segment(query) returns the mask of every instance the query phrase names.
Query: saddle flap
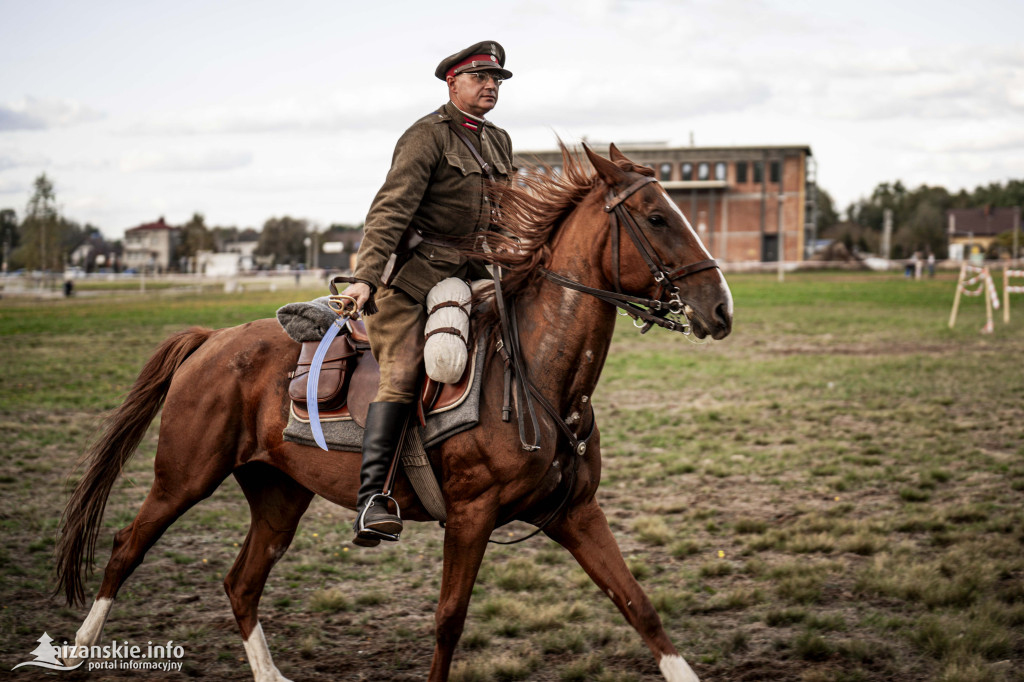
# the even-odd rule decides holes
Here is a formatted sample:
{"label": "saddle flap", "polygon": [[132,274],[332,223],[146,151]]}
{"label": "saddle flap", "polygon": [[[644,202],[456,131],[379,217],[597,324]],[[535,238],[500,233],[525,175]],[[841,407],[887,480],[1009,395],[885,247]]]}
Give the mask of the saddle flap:
{"label": "saddle flap", "polygon": [[347,324],[353,344],[358,348],[364,350],[369,349],[370,343],[363,319],[349,319]]}
{"label": "saddle flap", "polygon": [[[350,367],[360,354],[349,341],[347,335],[339,335],[333,340],[323,361],[317,385],[317,403],[326,407],[337,407],[344,404],[347,380],[351,374]],[[291,374],[291,380],[289,384],[289,397],[294,401],[305,404],[310,367],[319,342],[303,342],[297,365]]]}
{"label": "saddle flap", "polygon": [[422,412],[424,416],[428,415],[434,412],[447,410],[461,402],[469,389],[474,375],[477,353],[472,349],[470,359],[461,377],[457,382],[450,384],[440,384],[427,377],[424,382],[422,394]]}
{"label": "saddle flap", "polygon": [[365,427],[369,404],[375,397],[378,389],[380,368],[372,353],[363,353],[352,374],[349,387],[347,404],[352,417],[360,427]]}

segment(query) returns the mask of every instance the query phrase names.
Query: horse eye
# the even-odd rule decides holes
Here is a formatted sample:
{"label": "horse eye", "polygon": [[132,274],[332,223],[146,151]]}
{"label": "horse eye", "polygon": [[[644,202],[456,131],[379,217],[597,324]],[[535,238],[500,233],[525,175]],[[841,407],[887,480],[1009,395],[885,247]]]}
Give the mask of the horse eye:
{"label": "horse eye", "polygon": [[666,222],[662,215],[654,214],[650,216],[649,215],[648,220],[649,224],[653,227],[661,228],[666,226]]}

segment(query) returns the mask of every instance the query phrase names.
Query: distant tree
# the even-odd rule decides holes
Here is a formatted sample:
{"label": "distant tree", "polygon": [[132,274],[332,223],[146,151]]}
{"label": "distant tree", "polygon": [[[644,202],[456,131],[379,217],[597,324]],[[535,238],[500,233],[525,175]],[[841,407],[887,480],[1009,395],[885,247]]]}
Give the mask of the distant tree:
{"label": "distant tree", "polygon": [[76,221],[62,217],[58,218],[57,230],[58,246],[61,257],[61,263],[64,264],[72,252],[80,246],[87,239],[89,230],[92,226],[83,226]]}
{"label": "distant tree", "polygon": [[930,251],[938,258],[945,258],[947,250],[947,235],[945,229],[945,207],[937,202],[924,200],[917,203],[913,213],[900,225],[893,236],[893,257],[898,258],[907,258],[917,251],[924,255]]}
{"label": "distant tree", "polygon": [[308,221],[304,219],[294,219],[287,216],[279,218],[272,218],[266,221],[263,227],[255,253],[264,256],[274,256],[275,262],[280,264],[299,263],[306,262],[306,247],[303,240],[308,236]]}
{"label": "distant tree", "polygon": [[54,270],[63,268],[63,255],[60,248],[60,222],[53,183],[44,173],[34,180],[34,190],[26,208],[26,213],[21,228],[21,245],[12,259],[31,269]]}
{"label": "distant tree", "polygon": [[1005,186],[1001,183],[992,183],[986,186],[979,186],[970,194],[970,207],[990,206],[995,207],[1003,207],[1024,206],[1024,180],[1009,180]]}
{"label": "distant tree", "polygon": [[12,250],[18,246],[19,242],[19,231],[16,210],[8,208],[0,210],[0,263],[2,263],[2,269],[5,273],[9,268],[9,260]]}
{"label": "distant tree", "polygon": [[820,238],[834,240],[844,244],[848,253],[854,254],[877,253],[879,248],[880,240],[879,233],[870,228],[851,221],[844,221],[833,225],[818,234]]}
{"label": "distant tree", "polygon": [[204,216],[197,211],[188,222],[181,226],[180,240],[177,249],[177,257],[182,258],[195,258],[197,251],[202,250],[213,250],[215,244],[214,237],[206,226]]}
{"label": "distant tree", "polygon": [[363,230],[364,223],[353,224],[343,223],[332,223],[328,229],[328,231],[335,230]]}
{"label": "distant tree", "polygon": [[210,234],[213,240],[215,251],[220,252],[225,251],[227,245],[237,241],[238,231],[237,227],[218,227],[210,227]]}
{"label": "distant tree", "polygon": [[833,198],[827,191],[819,187],[816,193],[817,215],[816,232],[819,236],[839,222],[839,216],[835,209]]}

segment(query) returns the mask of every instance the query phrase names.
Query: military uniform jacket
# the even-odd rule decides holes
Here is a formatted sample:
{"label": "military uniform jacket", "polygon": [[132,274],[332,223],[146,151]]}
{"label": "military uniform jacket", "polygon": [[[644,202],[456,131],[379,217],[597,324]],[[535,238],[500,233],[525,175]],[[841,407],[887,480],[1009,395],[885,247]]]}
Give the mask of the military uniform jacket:
{"label": "military uniform jacket", "polygon": [[[468,118],[450,102],[435,112],[420,119],[403,134],[396,145],[390,170],[368,213],[354,276],[378,289],[382,271],[405,229],[411,224],[421,231],[460,236],[487,229],[492,209],[486,194],[486,177],[466,145],[449,127],[449,120],[460,126]],[[486,277],[486,271],[449,248],[421,243],[390,284],[403,290],[422,303],[430,289],[438,282],[450,276]],[[484,160],[491,165],[496,182],[510,182],[515,173],[511,143],[508,133],[489,122],[482,122],[476,131],[466,127],[460,128],[474,143]]]}

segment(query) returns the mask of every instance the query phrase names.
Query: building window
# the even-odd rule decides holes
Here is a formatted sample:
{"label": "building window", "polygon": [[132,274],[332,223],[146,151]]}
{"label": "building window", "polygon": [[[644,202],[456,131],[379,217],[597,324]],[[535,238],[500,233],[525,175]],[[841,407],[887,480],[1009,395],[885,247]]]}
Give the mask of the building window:
{"label": "building window", "polygon": [[662,163],[659,167],[659,180],[663,181],[667,181],[671,180],[672,163]]}
{"label": "building window", "polygon": [[764,178],[763,165],[763,161],[755,161],[753,165],[753,183],[762,183]]}
{"label": "building window", "polygon": [[779,183],[781,176],[781,163],[778,161],[772,161],[770,164],[770,172],[769,181],[773,183]]}
{"label": "building window", "polygon": [[693,163],[682,163],[682,179],[685,181],[689,181],[693,180]]}
{"label": "building window", "polygon": [[561,175],[562,171],[562,166],[560,165],[554,165],[552,166],[551,167],[551,172],[553,176],[557,176]]}
{"label": "building window", "polygon": [[747,174],[748,166],[747,162],[736,162],[735,166],[736,176],[736,184],[742,184],[747,182]]}
{"label": "building window", "polygon": [[719,162],[715,164],[715,179],[721,181],[726,181],[726,164],[723,162]]}
{"label": "building window", "polygon": [[703,162],[698,165],[698,180],[705,181],[709,179],[710,168],[708,162]]}

